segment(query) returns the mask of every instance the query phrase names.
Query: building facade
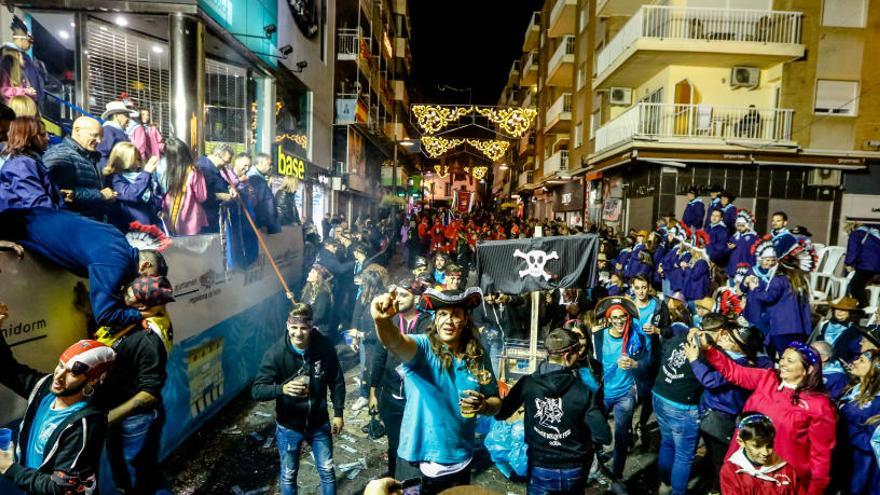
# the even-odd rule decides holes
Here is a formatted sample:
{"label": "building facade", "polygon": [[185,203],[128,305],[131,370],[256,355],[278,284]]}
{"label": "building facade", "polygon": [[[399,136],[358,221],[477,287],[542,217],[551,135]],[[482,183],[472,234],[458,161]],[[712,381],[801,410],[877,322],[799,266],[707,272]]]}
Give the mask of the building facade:
{"label": "building facade", "polygon": [[410,183],[407,171],[412,171],[411,136],[415,135],[409,117],[412,59],[410,48],[410,19],[406,0],[339,0],[336,11],[336,33],[335,112],[333,131],[333,160],[339,180],[333,182],[335,210],[352,219],[375,212],[384,193],[392,193]]}
{"label": "building facade", "polygon": [[[870,217],[873,198],[878,192],[874,163],[880,156],[880,129],[877,125],[880,100],[875,83],[877,70],[868,59],[880,41],[880,13],[863,0],[667,0],[653,3],[629,0],[579,0],[573,8],[566,0],[547,0],[542,11],[538,38],[537,105],[539,116],[537,171],[517,181],[525,191],[534,186],[535,197],[561,177],[584,177],[584,218],[624,228],[649,228],[661,212],[683,213],[686,192],[692,185],[704,190],[715,184],[737,195],[736,206],[754,211],[758,230],[765,230],[771,212],[789,211],[793,223],[808,227],[817,243],[839,242],[842,220]],[[557,121],[560,91],[573,94],[568,139],[548,138],[548,126]],[[552,87],[556,67],[564,67],[567,54],[552,37],[561,33],[574,41],[572,86]],[[567,31],[552,14],[571,8],[572,31]],[[567,173],[558,172],[553,155],[566,146]]]}
{"label": "building facade", "polygon": [[[35,42],[31,53],[46,67],[47,93],[40,106],[41,114],[61,129],[81,114],[100,116],[107,102],[127,98],[139,109],[148,109],[164,136],[176,136],[191,145],[198,155],[208,152],[218,142],[230,143],[237,151],[272,153],[279,175],[292,173],[300,181],[298,198],[304,220],[321,217],[330,204],[323,190],[330,174],[333,94],[326,84],[333,74],[331,33],[334,29],[334,1],[309,1],[302,12],[293,12],[285,0],[190,0],[109,2],[97,0],[7,2],[31,29]],[[1,35],[6,39],[12,14],[4,9],[0,16]],[[281,166],[294,162],[296,167]]]}

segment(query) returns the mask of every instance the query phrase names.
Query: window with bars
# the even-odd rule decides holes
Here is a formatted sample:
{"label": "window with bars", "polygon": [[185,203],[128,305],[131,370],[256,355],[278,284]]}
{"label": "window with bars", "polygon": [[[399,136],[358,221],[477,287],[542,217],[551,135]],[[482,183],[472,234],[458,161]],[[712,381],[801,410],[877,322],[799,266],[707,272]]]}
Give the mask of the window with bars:
{"label": "window with bars", "polygon": [[153,121],[166,136],[169,132],[169,67],[166,43],[144,36],[95,20],[89,20],[87,24],[87,51],[89,82],[89,100],[86,106],[92,114],[100,116],[105,109],[108,102],[118,100],[124,92],[138,107],[150,109]]}
{"label": "window with bars", "polygon": [[205,140],[211,142],[223,142],[243,147],[247,144],[248,121],[247,96],[247,69],[211,59],[206,59],[206,107]]}

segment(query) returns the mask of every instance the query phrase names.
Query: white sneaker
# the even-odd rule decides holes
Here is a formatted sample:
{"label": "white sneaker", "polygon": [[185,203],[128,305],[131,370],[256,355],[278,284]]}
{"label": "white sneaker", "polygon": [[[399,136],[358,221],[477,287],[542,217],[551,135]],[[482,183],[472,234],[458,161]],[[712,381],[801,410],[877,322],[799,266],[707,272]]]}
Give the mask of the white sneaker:
{"label": "white sneaker", "polygon": [[360,397],[352,404],[351,409],[353,411],[358,411],[362,409],[368,405],[368,401],[365,397]]}

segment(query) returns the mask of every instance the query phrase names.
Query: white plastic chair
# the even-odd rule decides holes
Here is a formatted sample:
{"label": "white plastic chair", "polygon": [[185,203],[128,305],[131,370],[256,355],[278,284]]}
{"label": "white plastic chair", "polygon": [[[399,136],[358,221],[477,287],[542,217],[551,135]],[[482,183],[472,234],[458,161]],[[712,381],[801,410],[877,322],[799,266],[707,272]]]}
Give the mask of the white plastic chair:
{"label": "white plastic chair", "polygon": [[822,303],[837,297],[836,290],[844,283],[842,279],[847,279],[846,286],[851,276],[842,277],[835,275],[843,269],[841,265],[846,252],[846,248],[841,246],[826,246],[822,252],[817,270],[810,274],[811,302],[815,303]]}

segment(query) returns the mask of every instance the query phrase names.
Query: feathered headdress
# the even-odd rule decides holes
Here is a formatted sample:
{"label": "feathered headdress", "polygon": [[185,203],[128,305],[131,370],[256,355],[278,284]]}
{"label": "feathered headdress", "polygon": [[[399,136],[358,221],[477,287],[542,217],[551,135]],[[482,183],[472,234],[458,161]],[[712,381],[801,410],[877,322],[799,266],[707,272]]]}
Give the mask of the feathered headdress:
{"label": "feathered headdress", "polygon": [[751,248],[751,253],[758,259],[769,257],[777,257],[777,253],[771,235],[768,234],[757,239]]}
{"label": "feathered headdress", "polygon": [[814,247],[810,241],[806,239],[798,239],[796,243],[791,245],[789,249],[779,257],[779,263],[789,269],[797,269],[806,272],[811,272],[818,266],[818,256]]}
{"label": "feathered headdress", "polygon": [[692,245],[697,249],[704,250],[709,243],[710,242],[710,238],[708,234],[705,230],[701,229],[693,233],[693,238]]}
{"label": "feathered headdress", "polygon": [[719,302],[718,304],[721,314],[726,315],[734,314],[738,315],[744,310],[744,305],[741,297],[736,294],[733,290],[726,290],[721,292]]}
{"label": "feathered headdress", "polygon": [[682,221],[680,220],[677,227],[676,239],[683,242],[691,238],[692,234],[692,230]]}
{"label": "feathered headdress", "polygon": [[754,225],[754,218],[753,213],[746,209],[738,209],[735,223],[738,224],[742,223],[742,224],[746,225],[749,230],[752,230]]}
{"label": "feathered headdress", "polygon": [[145,225],[135,221],[130,223],[129,227],[129,231],[126,235],[126,239],[130,245],[140,251],[149,250],[160,252],[164,251],[166,248],[172,244],[172,239],[165,234],[161,229],[154,225]]}

